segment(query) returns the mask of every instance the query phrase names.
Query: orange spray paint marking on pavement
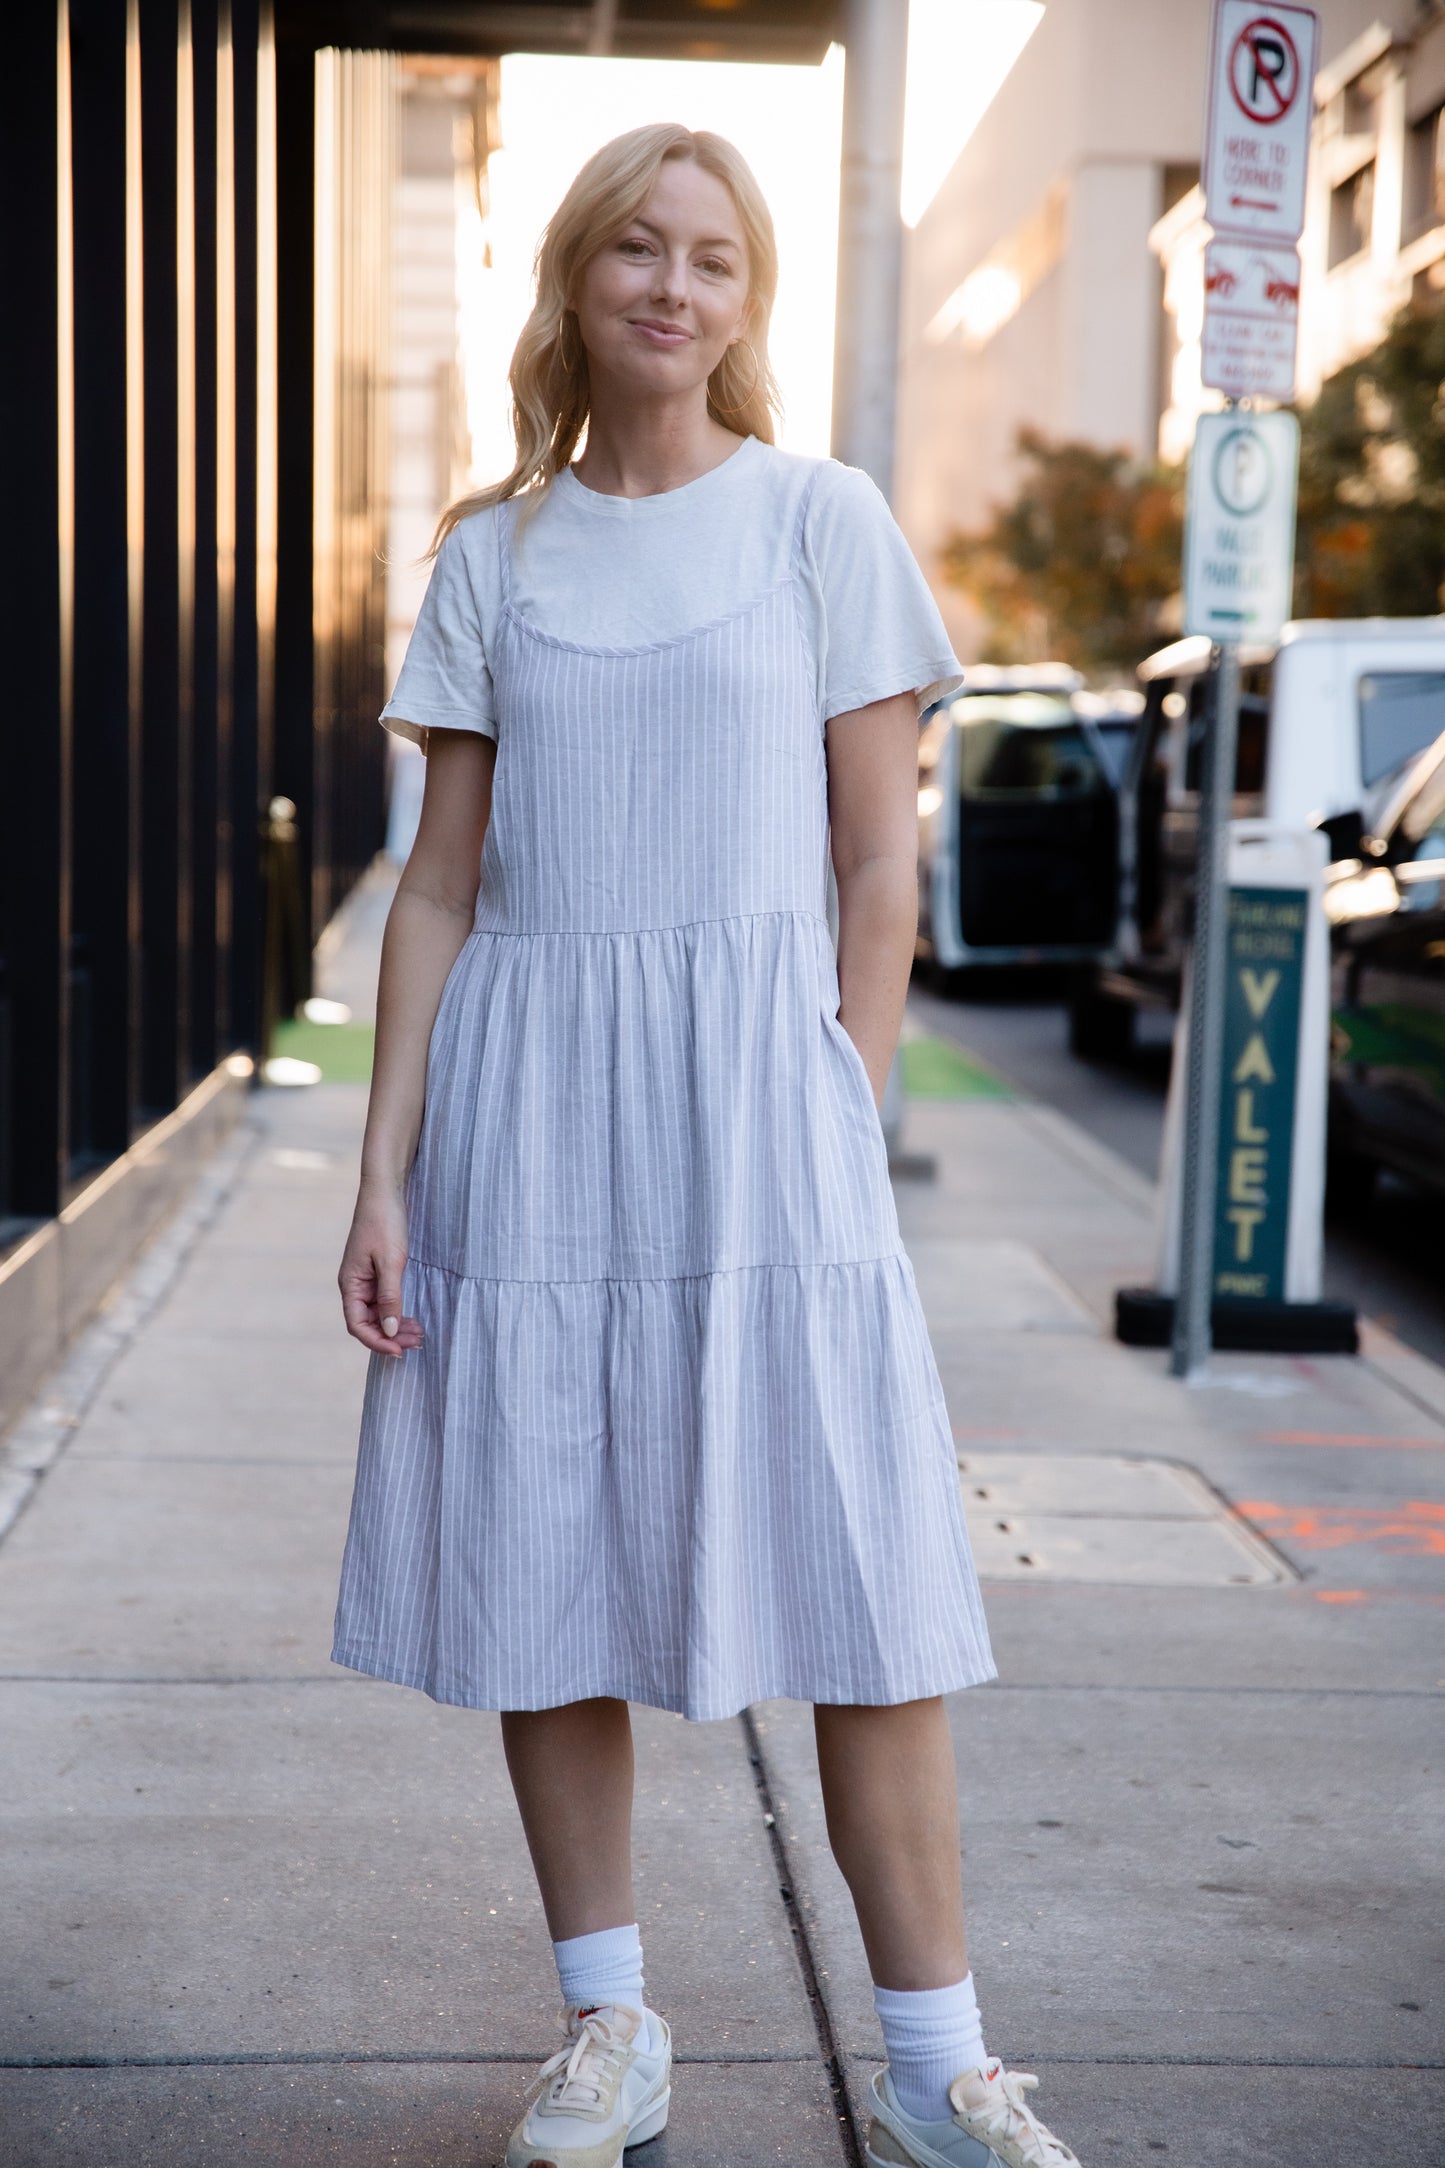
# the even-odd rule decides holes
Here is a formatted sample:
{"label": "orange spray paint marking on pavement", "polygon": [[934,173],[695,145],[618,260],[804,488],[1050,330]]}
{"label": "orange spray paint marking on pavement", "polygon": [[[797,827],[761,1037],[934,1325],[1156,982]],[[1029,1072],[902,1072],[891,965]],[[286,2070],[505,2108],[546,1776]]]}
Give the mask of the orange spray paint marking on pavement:
{"label": "orange spray paint marking on pavement", "polygon": [[1238,1509],[1273,1539],[1291,1541],[1306,1550],[1329,1550],[1357,1545],[1373,1545],[1398,1556],[1445,1556],[1445,1504],[1413,1500],[1396,1507],[1379,1509],[1344,1506],[1287,1506],[1265,1501],[1242,1501]]}
{"label": "orange spray paint marking on pavement", "polygon": [[1333,1605],[1353,1605],[1367,1602],[1369,1598],[1365,1591],[1355,1590],[1319,1590],[1313,1592],[1314,1600],[1321,1603]]}
{"label": "orange spray paint marking on pavement", "polygon": [[1372,1449],[1419,1449],[1445,1452],[1445,1436],[1435,1438],[1373,1434],[1344,1434],[1304,1431],[1274,1431],[1259,1434],[1260,1442],[1270,1444]]}

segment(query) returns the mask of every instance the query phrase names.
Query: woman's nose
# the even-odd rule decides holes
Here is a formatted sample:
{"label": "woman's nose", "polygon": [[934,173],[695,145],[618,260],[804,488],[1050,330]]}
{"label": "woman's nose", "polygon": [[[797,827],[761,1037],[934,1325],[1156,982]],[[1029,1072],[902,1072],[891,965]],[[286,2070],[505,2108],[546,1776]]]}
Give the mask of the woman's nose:
{"label": "woman's nose", "polygon": [[683,305],[687,298],[687,285],[685,263],[681,258],[664,256],[659,258],[654,284],[654,294],[657,299],[665,299],[677,305]]}

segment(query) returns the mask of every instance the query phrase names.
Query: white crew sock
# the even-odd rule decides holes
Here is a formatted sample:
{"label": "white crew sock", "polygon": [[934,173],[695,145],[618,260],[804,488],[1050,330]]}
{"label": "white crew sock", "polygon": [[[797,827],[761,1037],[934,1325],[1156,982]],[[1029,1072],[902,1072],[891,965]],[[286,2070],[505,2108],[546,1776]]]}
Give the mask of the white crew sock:
{"label": "white crew sock", "polygon": [[985,2064],[986,2056],[978,2007],[971,1972],[957,1985],[926,1991],[896,1991],[874,1986],[874,1998],[883,2033],[892,2088],[904,2113],[921,2121],[944,2122],[954,2114],[947,2094],[951,2083],[964,2071]]}
{"label": "white crew sock", "polygon": [[570,2009],[615,2004],[640,2011],[644,2010],[643,1959],[639,1927],[632,1924],[553,1942],[563,2002]]}

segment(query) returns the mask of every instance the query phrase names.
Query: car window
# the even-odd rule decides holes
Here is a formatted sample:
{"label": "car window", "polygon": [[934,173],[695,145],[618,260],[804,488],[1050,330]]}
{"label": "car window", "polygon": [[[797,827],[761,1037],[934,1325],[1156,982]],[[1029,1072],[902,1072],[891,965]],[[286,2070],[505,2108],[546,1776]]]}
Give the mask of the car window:
{"label": "car window", "polygon": [[964,730],[961,749],[961,785],[967,795],[988,796],[1023,794],[1062,798],[1087,797],[1110,787],[1105,773],[1081,726],[1075,722],[1054,726],[1027,725],[1015,727],[1002,720],[978,721]]}
{"label": "car window", "polygon": [[1117,719],[1107,717],[1096,721],[1095,728],[1099,747],[1112,781],[1117,784],[1122,781],[1128,762],[1129,753],[1139,726],[1136,719],[1132,717]]}
{"label": "car window", "polygon": [[1368,788],[1391,774],[1445,731],[1445,671],[1435,672],[1371,672],[1359,678],[1358,695],[1361,771],[1364,785]]}
{"label": "car window", "polygon": [[[1234,791],[1240,795],[1260,795],[1264,792],[1273,665],[1269,662],[1241,668]],[[1212,671],[1195,680],[1190,692],[1189,735],[1184,788],[1189,794],[1199,791],[1206,714],[1212,711],[1216,674]]]}

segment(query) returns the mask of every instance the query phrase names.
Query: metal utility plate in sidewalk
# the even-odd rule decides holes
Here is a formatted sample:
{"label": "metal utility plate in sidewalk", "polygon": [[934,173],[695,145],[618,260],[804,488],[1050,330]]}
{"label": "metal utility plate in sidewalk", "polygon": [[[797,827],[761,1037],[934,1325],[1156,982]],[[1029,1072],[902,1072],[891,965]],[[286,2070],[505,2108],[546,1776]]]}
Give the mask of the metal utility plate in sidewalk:
{"label": "metal utility plate in sidewalk", "polygon": [[1286,1564],[1190,1469],[1168,1461],[1108,1455],[982,1454],[971,1451],[959,1456],[960,1481],[977,1569],[984,1579],[1042,1579],[1168,1587],[1275,1586],[1292,1578]]}

